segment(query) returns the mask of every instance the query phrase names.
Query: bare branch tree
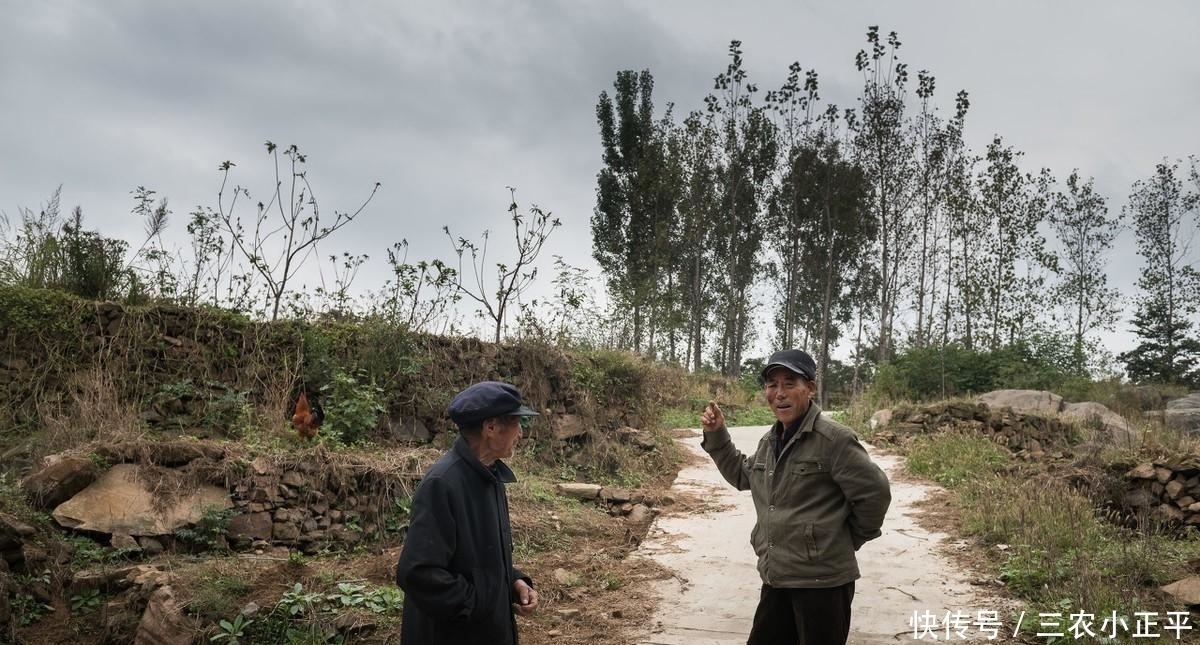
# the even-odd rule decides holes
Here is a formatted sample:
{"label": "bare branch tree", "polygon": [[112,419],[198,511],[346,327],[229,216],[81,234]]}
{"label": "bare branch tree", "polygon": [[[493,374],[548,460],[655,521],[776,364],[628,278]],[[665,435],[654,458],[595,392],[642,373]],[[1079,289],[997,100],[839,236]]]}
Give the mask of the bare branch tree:
{"label": "bare branch tree", "polygon": [[[256,274],[265,281],[271,308],[271,320],[277,319],[281,302],[286,294],[289,283],[310,256],[315,253],[317,244],[351,222],[365,209],[380,187],[377,181],[370,194],[353,213],[335,212],[333,224],[322,225],[319,208],[303,167],[307,157],[293,144],[283,151],[290,164],[287,199],[283,193],[285,180],[281,177],[279,154],[276,144],[268,140],[265,144],[267,152],[273,156],[275,167],[275,187],[267,203],[258,202],[252,233],[248,236],[240,216],[234,214],[240,196],[250,200],[249,190],[238,184],[226,205],[225,192],[233,162],[225,161],[219,166],[223,173],[216,214],[225,230],[229,232],[234,247],[248,262]],[[275,223],[269,221],[273,214],[279,216]],[[277,252],[273,260],[267,256]],[[272,242],[277,235],[281,240]]]}
{"label": "bare branch tree", "polygon": [[[502,262],[496,263],[496,285],[494,294],[489,294],[486,275],[486,256],[490,231],[484,231],[481,244],[477,244],[461,237],[455,238],[446,225],[442,229],[450,239],[459,260],[459,267],[452,277],[459,293],[466,295],[481,306],[480,315],[489,319],[494,323],[494,342],[499,343],[507,313],[537,276],[537,269],[533,265],[551,231],[561,225],[559,218],[551,218],[550,214],[533,205],[529,210],[531,217],[528,221],[519,212],[515,197],[515,188],[509,187],[512,200],[508,209],[512,219],[518,255],[512,265]],[[464,252],[470,252],[475,282],[473,287],[464,284],[462,264]]]}

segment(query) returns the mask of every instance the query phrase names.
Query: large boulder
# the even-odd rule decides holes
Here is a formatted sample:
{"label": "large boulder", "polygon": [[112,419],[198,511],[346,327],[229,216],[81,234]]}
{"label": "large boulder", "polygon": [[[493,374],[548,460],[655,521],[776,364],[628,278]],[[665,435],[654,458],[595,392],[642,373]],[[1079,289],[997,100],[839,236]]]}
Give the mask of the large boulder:
{"label": "large boulder", "polygon": [[1162,591],[1174,597],[1185,605],[1200,605],[1200,577],[1192,576],[1187,578],[1179,580],[1173,583],[1160,587]]}
{"label": "large boulder", "polygon": [[893,411],[890,409],[882,409],[876,411],[871,417],[869,421],[869,427],[873,430],[888,426],[891,422],[893,415]]}
{"label": "large boulder", "polygon": [[1013,390],[997,390],[982,395],[977,399],[991,408],[996,409],[1007,407],[1020,414],[1034,414],[1048,416],[1061,412],[1063,408],[1063,397],[1048,391],[1026,390]]}
{"label": "large boulder", "polygon": [[1123,417],[1098,402],[1080,402],[1066,405],[1061,413],[1062,418],[1087,427],[1094,427],[1099,431],[1097,437],[1102,443],[1123,447],[1134,447],[1139,444],[1140,438],[1138,434]]}
{"label": "large boulder", "polygon": [[1164,414],[1164,421],[1168,427],[1190,432],[1200,432],[1200,392],[1192,392],[1187,396],[1167,402]]}
{"label": "large boulder", "polygon": [[52,456],[47,459],[47,465],[23,480],[21,486],[32,507],[42,510],[49,510],[63,503],[95,481],[99,473],[97,465],[87,458],[75,456],[64,457]]}
{"label": "large boulder", "polygon": [[552,422],[553,434],[554,438],[560,441],[573,440],[577,440],[584,437],[588,434],[589,429],[588,425],[584,423],[583,419],[574,414],[564,414],[556,416]]}
{"label": "large boulder", "polygon": [[54,510],[52,516],[61,526],[79,530],[135,536],[169,535],[179,528],[198,522],[208,507],[229,508],[233,505],[227,490],[211,485],[200,486],[171,498],[164,499],[163,493],[153,491],[139,476],[139,466],[132,464],[118,464],[109,469],[98,480]]}

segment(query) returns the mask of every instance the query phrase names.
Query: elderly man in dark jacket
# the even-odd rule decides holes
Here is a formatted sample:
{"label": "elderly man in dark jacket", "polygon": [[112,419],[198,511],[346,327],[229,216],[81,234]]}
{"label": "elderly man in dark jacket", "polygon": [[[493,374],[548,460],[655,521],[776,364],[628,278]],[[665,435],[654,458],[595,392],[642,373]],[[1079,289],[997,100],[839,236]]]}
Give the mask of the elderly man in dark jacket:
{"label": "elderly man in dark jacket", "polygon": [[510,384],[488,381],[472,385],[455,396],[447,411],[462,432],[453,447],[428,471],[413,496],[410,525],[396,571],[397,584],[405,591],[401,637],[401,645],[472,645],[477,644],[516,645],[518,641],[515,614],[529,615],[539,603],[531,579],[513,566],[511,531],[505,484],[517,481],[512,471],[499,459],[511,457],[522,434],[521,421],[538,414],[523,404],[519,390]]}

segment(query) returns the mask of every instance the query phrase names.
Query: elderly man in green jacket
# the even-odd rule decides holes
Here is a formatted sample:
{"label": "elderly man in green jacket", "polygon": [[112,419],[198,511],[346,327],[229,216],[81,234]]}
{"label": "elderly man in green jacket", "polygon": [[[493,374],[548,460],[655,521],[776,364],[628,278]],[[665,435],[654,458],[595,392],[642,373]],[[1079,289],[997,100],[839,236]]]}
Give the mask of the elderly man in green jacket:
{"label": "elderly man in green jacket", "polygon": [[710,402],[701,418],[704,435],[702,446],[714,461],[725,479],[739,490],[750,489],[758,520],[750,536],[763,586],[747,645],[844,645],[848,637],[855,582],[860,576],[855,552],[866,542],[881,535],[881,527],[891,499],[888,478],[872,460],[850,429],[826,417],[815,402],[815,363],[808,353],[793,349],[773,353],[761,375],[766,398],[777,420],[750,455],[744,454],[734,447],[723,414],[715,402]]}

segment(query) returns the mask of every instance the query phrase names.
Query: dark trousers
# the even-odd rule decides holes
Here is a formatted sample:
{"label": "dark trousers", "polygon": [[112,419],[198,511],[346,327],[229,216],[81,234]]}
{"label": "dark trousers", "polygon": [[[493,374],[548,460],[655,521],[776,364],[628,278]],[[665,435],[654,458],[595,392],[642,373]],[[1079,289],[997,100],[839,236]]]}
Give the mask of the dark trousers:
{"label": "dark trousers", "polygon": [[759,603],[754,618],[747,645],[845,645],[848,637],[851,615],[851,605],[854,594],[854,581],[841,586],[830,588],[774,588],[763,584]]}

